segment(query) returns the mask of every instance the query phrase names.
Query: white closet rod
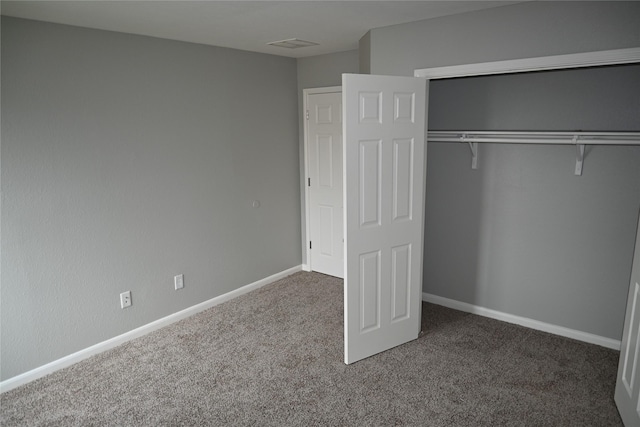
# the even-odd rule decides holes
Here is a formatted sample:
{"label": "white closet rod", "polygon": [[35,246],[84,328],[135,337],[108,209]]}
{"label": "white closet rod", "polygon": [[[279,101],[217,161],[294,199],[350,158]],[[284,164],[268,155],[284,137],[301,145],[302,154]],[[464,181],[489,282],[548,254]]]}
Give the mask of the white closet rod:
{"label": "white closet rod", "polygon": [[585,145],[640,145],[640,132],[502,132],[480,131],[435,131],[428,132],[427,141],[432,142],[448,142],[467,143],[471,149],[472,159],[472,169],[478,169],[478,143],[538,144],[551,144],[576,145],[576,158],[575,175],[582,175],[585,150]]}
{"label": "white closet rod", "polygon": [[562,144],[585,145],[640,145],[640,132],[502,132],[480,131],[433,131],[428,133],[428,141],[431,142],[500,143],[523,144]]}

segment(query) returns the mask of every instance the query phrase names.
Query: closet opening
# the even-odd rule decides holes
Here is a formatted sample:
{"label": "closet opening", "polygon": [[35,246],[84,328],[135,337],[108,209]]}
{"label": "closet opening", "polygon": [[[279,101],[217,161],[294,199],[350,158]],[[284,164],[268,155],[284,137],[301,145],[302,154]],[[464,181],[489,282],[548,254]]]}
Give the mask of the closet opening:
{"label": "closet opening", "polygon": [[[613,348],[619,348],[640,198],[640,144],[640,124],[640,63],[431,80],[429,98],[429,133],[425,214],[424,299],[454,308],[481,311],[499,318]],[[498,141],[506,132],[519,133],[524,131],[538,137],[570,131],[580,136],[599,131],[609,135],[632,135],[627,145],[589,144],[580,153],[569,137],[565,145],[522,143],[516,140]],[[461,138],[459,143],[438,142],[438,132],[447,131],[466,136],[475,131],[481,142],[472,147]],[[499,133],[496,142],[486,138],[486,133]],[[584,172],[576,174],[579,159]]]}
{"label": "closet opening", "polygon": [[[640,48],[622,51],[606,52],[416,71],[415,76],[450,79],[430,82],[423,278],[424,300],[620,350],[615,401],[625,425],[639,423],[639,374],[634,368],[640,356],[640,320],[634,315],[640,307],[640,119]],[[568,132],[574,132],[572,144],[540,144],[538,140],[523,141],[527,138],[560,139],[549,135]],[[611,138],[599,144],[578,144],[578,139],[594,132],[606,132]],[[528,67],[528,73],[454,78],[476,74],[511,73]],[[605,65],[597,61],[610,55],[620,58]],[[450,144],[456,133],[463,144]],[[565,66],[567,57],[574,66]],[[570,172],[575,155],[575,171]]]}

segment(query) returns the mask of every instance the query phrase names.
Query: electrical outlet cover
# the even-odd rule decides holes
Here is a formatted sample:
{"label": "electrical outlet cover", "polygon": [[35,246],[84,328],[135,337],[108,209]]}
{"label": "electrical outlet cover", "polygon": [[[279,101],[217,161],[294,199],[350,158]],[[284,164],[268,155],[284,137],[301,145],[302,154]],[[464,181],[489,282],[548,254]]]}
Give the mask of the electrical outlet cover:
{"label": "electrical outlet cover", "polygon": [[131,292],[127,291],[120,294],[120,298],[121,306],[122,309],[129,307],[132,305]]}

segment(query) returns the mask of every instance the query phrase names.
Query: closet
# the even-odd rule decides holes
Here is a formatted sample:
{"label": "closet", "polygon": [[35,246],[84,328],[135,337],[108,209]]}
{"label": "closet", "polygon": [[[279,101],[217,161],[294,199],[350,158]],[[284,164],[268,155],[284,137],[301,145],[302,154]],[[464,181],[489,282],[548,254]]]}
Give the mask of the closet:
{"label": "closet", "polygon": [[640,204],[640,145],[636,145],[640,136],[640,63],[601,67],[431,80],[429,99],[429,134],[425,222],[424,289],[426,299],[454,307],[459,303],[581,331],[592,340],[603,337],[599,344],[616,348],[621,336]]}

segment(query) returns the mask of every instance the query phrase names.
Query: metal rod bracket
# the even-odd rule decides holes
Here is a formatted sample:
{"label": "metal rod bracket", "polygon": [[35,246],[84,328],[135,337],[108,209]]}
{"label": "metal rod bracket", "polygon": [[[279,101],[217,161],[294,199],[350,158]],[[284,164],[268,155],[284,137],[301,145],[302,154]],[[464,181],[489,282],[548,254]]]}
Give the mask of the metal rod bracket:
{"label": "metal rod bracket", "polygon": [[471,167],[475,171],[478,167],[478,149],[477,142],[472,142],[467,140],[467,136],[468,135],[464,134],[460,137],[461,142],[467,142],[470,148],[472,156],[472,160]]}
{"label": "metal rod bracket", "polygon": [[585,150],[585,144],[578,144],[578,138],[577,134],[573,139],[573,143],[576,144],[576,157],[575,176],[581,176],[582,174]]}

